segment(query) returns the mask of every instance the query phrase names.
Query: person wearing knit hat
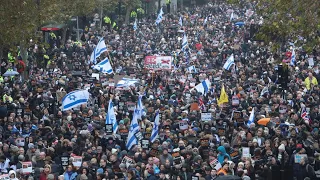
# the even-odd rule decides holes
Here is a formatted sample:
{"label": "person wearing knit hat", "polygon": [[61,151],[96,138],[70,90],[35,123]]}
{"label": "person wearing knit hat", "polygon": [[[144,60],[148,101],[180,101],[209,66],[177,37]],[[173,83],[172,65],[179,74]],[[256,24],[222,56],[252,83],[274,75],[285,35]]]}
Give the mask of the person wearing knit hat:
{"label": "person wearing knit hat", "polygon": [[80,179],[78,180],[88,180],[88,178],[85,174],[81,174]]}
{"label": "person wearing knit hat", "polygon": [[238,169],[244,169],[244,163],[243,162],[239,162],[237,168]]}
{"label": "person wearing knit hat", "polygon": [[97,169],[97,171],[98,174],[103,174],[104,172],[105,171],[101,168]]}

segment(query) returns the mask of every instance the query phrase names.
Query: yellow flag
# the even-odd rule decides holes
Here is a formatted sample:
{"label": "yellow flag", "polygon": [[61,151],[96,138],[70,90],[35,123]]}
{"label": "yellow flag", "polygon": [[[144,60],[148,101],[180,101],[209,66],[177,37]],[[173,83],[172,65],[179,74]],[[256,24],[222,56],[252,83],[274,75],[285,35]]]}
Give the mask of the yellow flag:
{"label": "yellow flag", "polygon": [[218,104],[219,106],[223,104],[224,103],[228,103],[229,101],[228,100],[228,96],[225,90],[224,86],[223,85],[221,89],[220,98],[218,100]]}

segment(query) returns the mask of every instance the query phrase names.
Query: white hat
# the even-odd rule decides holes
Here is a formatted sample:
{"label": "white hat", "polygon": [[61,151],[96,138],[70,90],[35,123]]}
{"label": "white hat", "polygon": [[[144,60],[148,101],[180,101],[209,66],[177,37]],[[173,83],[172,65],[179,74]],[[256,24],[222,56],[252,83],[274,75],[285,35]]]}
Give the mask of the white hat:
{"label": "white hat", "polygon": [[112,154],[116,154],[117,153],[117,149],[114,149],[114,147],[111,151]]}
{"label": "white hat", "polygon": [[278,150],[282,150],[285,151],[285,146],[286,145],[282,144],[278,147]]}

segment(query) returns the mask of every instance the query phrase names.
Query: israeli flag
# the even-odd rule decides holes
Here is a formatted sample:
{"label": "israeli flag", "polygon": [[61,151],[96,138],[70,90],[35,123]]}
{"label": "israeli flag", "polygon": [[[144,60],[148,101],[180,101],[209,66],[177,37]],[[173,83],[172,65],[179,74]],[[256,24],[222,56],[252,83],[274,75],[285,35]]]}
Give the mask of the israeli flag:
{"label": "israeli flag", "polygon": [[230,22],[234,19],[234,15],[233,10],[230,17]]}
{"label": "israeli flag", "polygon": [[223,68],[227,70],[229,70],[231,66],[235,64],[234,61],[234,55],[232,54],[228,59],[224,65]]}
{"label": "israeli flag", "polygon": [[113,72],[113,70],[110,62],[108,58],[105,58],[104,60],[93,66],[93,69],[95,69],[103,73],[112,74]]}
{"label": "israeli flag", "polygon": [[182,42],[182,51],[185,51],[188,45],[188,40],[186,35],[184,33],[184,36]]}
{"label": "israeli flag", "polygon": [[137,20],[135,18],[135,21],[133,25],[133,29],[135,32],[138,28],[137,24]]}
{"label": "israeli flag", "polygon": [[77,90],[69,93],[64,97],[63,96],[62,103],[62,111],[66,111],[73,108],[83,104],[87,103],[88,99],[89,101],[89,96],[90,96],[88,91],[86,90]]}
{"label": "israeli flag", "polygon": [[105,124],[112,124],[113,126],[113,133],[117,134],[116,133],[118,129],[118,126],[115,113],[112,100],[110,99],[108,107],[108,112],[106,117],[106,121]]}
{"label": "israeli flag", "polygon": [[267,86],[265,86],[262,90],[260,94],[260,97],[264,96],[265,94],[269,93],[269,90]]}
{"label": "israeli flag", "polygon": [[182,26],[183,26],[183,21],[181,16],[180,15],[179,21],[179,25]]}
{"label": "israeli flag", "polygon": [[208,92],[211,85],[211,82],[209,80],[205,80],[203,81],[197,85],[195,87],[196,90],[204,95],[205,94]]}
{"label": "israeli flag", "polygon": [[208,17],[206,17],[203,23],[203,25],[204,27],[207,23]]}
{"label": "israeli flag", "polygon": [[129,150],[133,147],[131,146],[138,144],[138,141],[135,135],[137,133],[141,130],[140,129],[137,119],[138,113],[137,115],[137,111],[135,108],[134,112],[130,127],[127,139],[126,147],[128,151]]}
{"label": "israeli flag", "polygon": [[14,125],[11,131],[13,133],[15,133],[19,132],[19,131],[15,125]]}
{"label": "israeli flag", "polygon": [[155,119],[151,135],[150,140],[152,144],[158,137],[159,131],[160,120],[159,113],[159,109],[156,113]]}
{"label": "israeli flag", "polygon": [[163,15],[164,13],[162,9],[163,8],[161,8],[155,23],[156,25],[160,24],[160,23],[163,19]]}
{"label": "israeli flag", "polygon": [[31,130],[38,130],[38,127],[37,126],[33,124],[31,127]]}
{"label": "israeli flag", "polygon": [[247,125],[249,128],[251,124],[254,123],[254,108],[252,108],[251,115],[250,113],[249,119],[247,123]]}
{"label": "israeli flag", "polygon": [[293,47],[291,58],[290,64],[291,66],[295,66],[296,62],[296,57],[294,48]]}
{"label": "israeli flag", "polygon": [[142,101],[142,97],[140,94],[138,98],[137,109],[137,117],[138,119],[142,119],[142,117],[144,114],[145,113],[144,108]]}
{"label": "israeli flag", "polygon": [[189,73],[197,73],[197,70],[194,65],[189,67],[188,68]]}
{"label": "israeli flag", "polygon": [[140,81],[137,79],[123,78],[118,82],[116,87],[118,88],[122,88],[124,87],[126,88],[131,86]]}
{"label": "israeli flag", "polygon": [[94,65],[95,64],[97,63],[96,59],[104,52],[108,50],[107,49],[104,39],[105,38],[101,38],[98,43],[91,55],[90,59],[90,63],[91,61]]}

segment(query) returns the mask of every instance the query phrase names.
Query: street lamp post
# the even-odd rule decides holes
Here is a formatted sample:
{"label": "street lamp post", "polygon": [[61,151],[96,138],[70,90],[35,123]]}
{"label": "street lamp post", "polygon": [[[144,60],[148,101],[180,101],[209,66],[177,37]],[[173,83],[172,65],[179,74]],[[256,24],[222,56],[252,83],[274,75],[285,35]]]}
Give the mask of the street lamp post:
{"label": "street lamp post", "polygon": [[77,24],[77,32],[76,30],[77,34],[77,41],[81,40],[80,39],[79,26],[79,20],[78,15],[76,20]]}

